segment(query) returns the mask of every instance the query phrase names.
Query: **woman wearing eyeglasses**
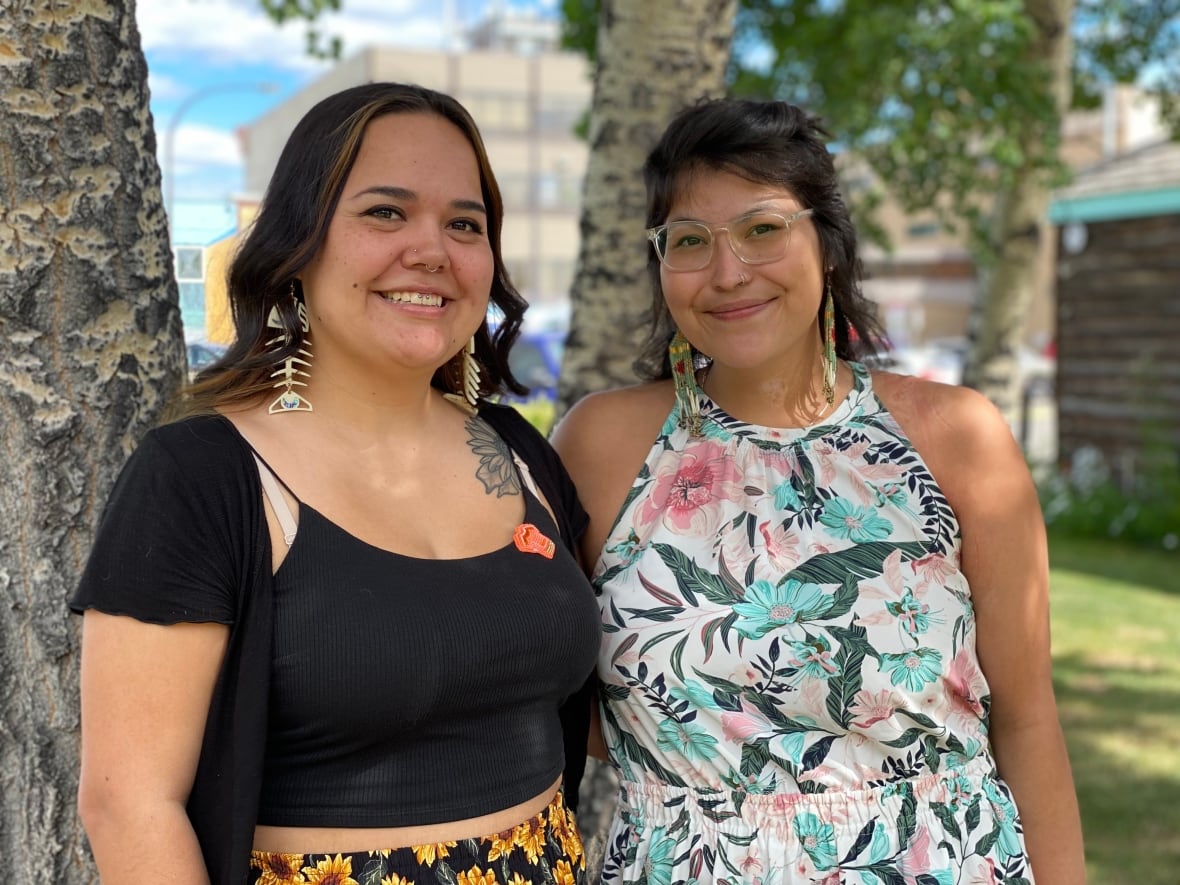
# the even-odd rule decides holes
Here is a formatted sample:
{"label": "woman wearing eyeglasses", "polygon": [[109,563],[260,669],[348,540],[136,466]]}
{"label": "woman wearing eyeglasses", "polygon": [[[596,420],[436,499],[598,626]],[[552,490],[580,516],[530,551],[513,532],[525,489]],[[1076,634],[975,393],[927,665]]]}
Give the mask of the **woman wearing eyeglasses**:
{"label": "woman wearing eyeglasses", "polygon": [[650,345],[638,363],[652,383],[587,397],[561,423],[554,437],[592,518],[584,540],[607,634],[599,662],[603,738],[620,780],[619,802],[608,843],[603,882],[924,883],[1085,882],[1080,824],[1050,678],[1046,543],[1036,495],[1019,448],[998,411],[972,390],[869,370],[861,360],[882,335],[860,287],[856,237],[818,121],[790,104],[719,100],[689,109],[673,121],[645,165],[655,301]]}

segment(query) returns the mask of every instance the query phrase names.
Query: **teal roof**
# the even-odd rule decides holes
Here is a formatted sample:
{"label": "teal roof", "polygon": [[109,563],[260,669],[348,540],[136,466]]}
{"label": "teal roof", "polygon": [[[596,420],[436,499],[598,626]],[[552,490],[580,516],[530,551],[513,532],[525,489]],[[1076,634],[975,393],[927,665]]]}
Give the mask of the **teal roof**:
{"label": "teal roof", "polygon": [[1103,221],[1180,213],[1180,142],[1162,140],[1103,161],[1079,173],[1071,185],[1056,192],[1049,208],[1049,220],[1056,224]]}

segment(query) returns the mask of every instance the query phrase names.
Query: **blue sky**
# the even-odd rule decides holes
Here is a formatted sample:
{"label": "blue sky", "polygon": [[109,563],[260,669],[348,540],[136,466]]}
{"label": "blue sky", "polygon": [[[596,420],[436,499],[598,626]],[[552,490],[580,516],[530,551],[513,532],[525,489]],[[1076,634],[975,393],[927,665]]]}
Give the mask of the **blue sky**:
{"label": "blue sky", "polygon": [[[178,220],[184,222],[184,208],[199,202],[228,207],[229,198],[242,187],[242,164],[235,129],[255,119],[325,71],[332,64],[310,58],[305,51],[306,24],[294,21],[279,27],[263,14],[258,0],[138,0],[136,17],[149,70],[149,86],[161,168],[165,178],[173,177]],[[514,0],[496,3],[486,0],[342,0],[342,12],[326,15],[315,25],[323,34],[342,38],[344,58],[371,44],[441,49],[450,43],[454,27],[479,21],[497,6],[528,9],[550,18],[557,15],[558,0]],[[169,130],[174,132],[172,163],[166,162],[165,147]],[[199,224],[220,226],[215,210]],[[192,99],[178,119],[176,111]],[[210,238],[222,231],[212,228]]]}

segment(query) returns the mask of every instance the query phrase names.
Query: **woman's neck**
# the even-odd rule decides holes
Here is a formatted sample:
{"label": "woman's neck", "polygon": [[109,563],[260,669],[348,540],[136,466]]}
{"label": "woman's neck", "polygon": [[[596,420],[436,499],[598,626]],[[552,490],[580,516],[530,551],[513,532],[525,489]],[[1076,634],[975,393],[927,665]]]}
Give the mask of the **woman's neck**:
{"label": "woman's neck", "polygon": [[744,422],[769,427],[807,427],[830,415],[839,401],[843,375],[838,372],[835,395],[832,404],[828,402],[824,390],[824,369],[818,346],[813,353],[804,354],[798,359],[768,367],[738,368],[711,363],[697,378],[704,392],[727,413]]}

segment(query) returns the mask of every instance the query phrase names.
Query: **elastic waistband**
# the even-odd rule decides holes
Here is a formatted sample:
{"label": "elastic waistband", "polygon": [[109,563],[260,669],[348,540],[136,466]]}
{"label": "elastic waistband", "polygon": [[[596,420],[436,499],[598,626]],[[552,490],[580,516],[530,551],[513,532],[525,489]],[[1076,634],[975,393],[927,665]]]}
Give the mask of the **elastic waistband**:
{"label": "elastic waistband", "polygon": [[812,810],[826,819],[866,819],[876,814],[895,814],[908,802],[950,801],[961,795],[978,793],[981,783],[995,777],[994,762],[988,755],[970,760],[965,766],[909,779],[856,789],[833,789],[818,793],[788,792],[757,793],[744,790],[703,790],[698,788],[673,786],[657,782],[621,781],[619,789],[620,805],[638,813],[649,826],[670,825],[686,808],[701,828],[710,829],[731,821],[738,825],[758,825]]}

